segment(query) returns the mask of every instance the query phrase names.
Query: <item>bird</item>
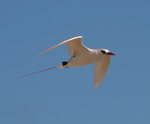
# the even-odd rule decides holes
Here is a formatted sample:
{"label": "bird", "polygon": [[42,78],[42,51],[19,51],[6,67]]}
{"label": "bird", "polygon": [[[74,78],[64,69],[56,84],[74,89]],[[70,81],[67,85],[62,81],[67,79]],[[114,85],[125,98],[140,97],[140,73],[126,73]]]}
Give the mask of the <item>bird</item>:
{"label": "bird", "polygon": [[78,36],[73,38],[72,38],[58,44],[48,49],[40,54],[38,55],[41,55],[50,51],[62,45],[67,44],[68,49],[70,54],[70,60],[68,61],[64,61],[63,60],[62,65],[54,67],[39,71],[22,76],[18,77],[19,78],[31,75],[37,73],[45,71],[56,68],[60,68],[77,67],[87,65],[94,63],[95,63],[94,72],[94,87],[97,88],[99,87],[103,80],[109,67],[111,58],[112,55],[116,55],[115,54],[111,52],[107,49],[91,49],[85,46],[82,42],[82,36]]}

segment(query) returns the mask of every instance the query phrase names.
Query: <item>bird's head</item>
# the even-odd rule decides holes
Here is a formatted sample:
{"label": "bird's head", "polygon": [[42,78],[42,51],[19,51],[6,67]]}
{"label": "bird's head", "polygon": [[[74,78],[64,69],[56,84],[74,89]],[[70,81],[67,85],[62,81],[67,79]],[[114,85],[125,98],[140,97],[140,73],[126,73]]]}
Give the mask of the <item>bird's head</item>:
{"label": "bird's head", "polygon": [[100,49],[100,52],[105,55],[115,55],[115,54],[106,49]]}

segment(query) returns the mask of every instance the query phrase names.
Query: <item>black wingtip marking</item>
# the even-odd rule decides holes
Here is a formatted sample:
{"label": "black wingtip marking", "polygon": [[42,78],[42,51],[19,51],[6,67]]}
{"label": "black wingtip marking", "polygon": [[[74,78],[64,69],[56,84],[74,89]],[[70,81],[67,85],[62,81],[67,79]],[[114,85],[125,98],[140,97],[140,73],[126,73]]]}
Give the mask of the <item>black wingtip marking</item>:
{"label": "black wingtip marking", "polygon": [[63,61],[62,64],[64,66],[68,64],[68,61]]}

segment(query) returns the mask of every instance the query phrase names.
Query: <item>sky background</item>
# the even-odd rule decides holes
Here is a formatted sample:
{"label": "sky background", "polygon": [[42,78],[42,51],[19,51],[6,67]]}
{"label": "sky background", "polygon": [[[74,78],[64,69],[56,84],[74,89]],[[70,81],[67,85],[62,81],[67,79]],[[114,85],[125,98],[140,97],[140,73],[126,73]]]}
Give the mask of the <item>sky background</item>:
{"label": "sky background", "polygon": [[[150,57],[149,53],[150,49],[150,0],[62,0],[15,0],[1,0],[0,3],[0,123],[3,124],[150,124]],[[12,80],[19,76],[37,71],[51,67],[60,65],[62,61],[69,61],[69,54],[66,45],[57,48],[48,53],[38,56],[43,51],[59,43],[75,36],[83,36],[83,42],[87,47],[95,49],[106,48],[116,54],[112,59],[110,67],[104,81],[98,89],[94,89],[94,64],[74,68],[74,67],[59,69],[55,69],[45,72],[16,80]]]}

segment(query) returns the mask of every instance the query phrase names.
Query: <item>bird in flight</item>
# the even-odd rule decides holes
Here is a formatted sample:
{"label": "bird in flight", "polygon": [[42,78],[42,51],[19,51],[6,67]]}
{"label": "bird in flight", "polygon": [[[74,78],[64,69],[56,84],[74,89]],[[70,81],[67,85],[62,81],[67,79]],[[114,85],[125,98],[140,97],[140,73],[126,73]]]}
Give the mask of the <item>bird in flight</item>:
{"label": "bird in flight", "polygon": [[67,44],[69,52],[70,52],[70,60],[68,61],[64,61],[63,60],[62,65],[54,67],[39,71],[22,76],[21,76],[17,78],[16,79],[20,78],[34,74],[38,73],[52,69],[56,68],[73,67],[77,67],[87,65],[94,63],[96,63],[94,69],[94,87],[97,88],[99,87],[103,80],[105,76],[107,71],[110,64],[111,55],[115,55],[115,54],[106,49],[92,49],[88,48],[82,44],[82,36],[78,36],[67,40],[45,51],[40,54],[41,55],[52,50],[57,47],[62,45]]}

